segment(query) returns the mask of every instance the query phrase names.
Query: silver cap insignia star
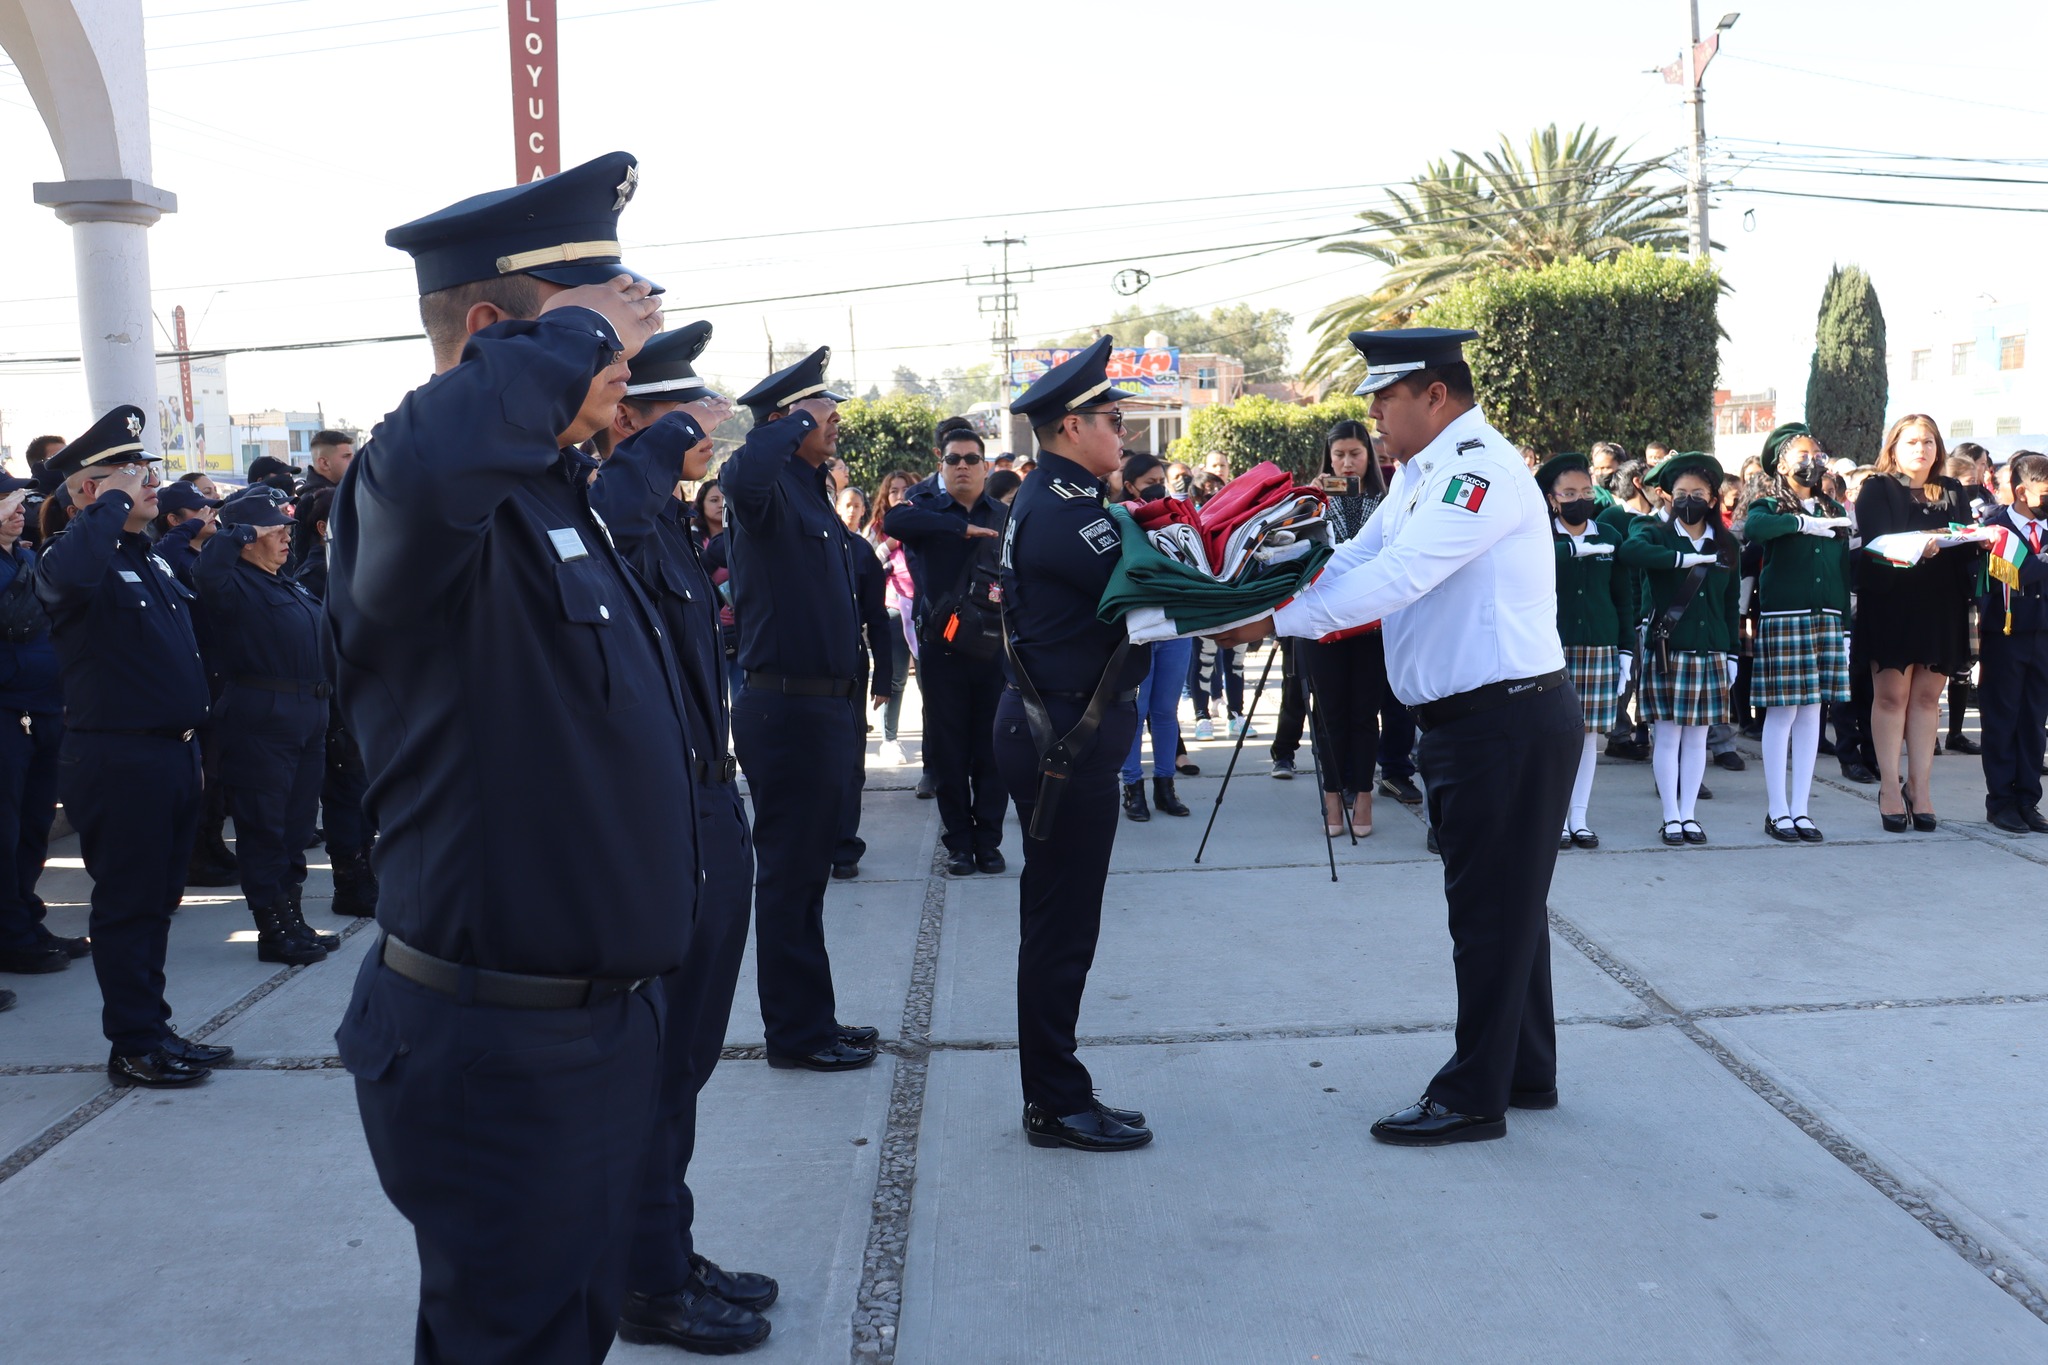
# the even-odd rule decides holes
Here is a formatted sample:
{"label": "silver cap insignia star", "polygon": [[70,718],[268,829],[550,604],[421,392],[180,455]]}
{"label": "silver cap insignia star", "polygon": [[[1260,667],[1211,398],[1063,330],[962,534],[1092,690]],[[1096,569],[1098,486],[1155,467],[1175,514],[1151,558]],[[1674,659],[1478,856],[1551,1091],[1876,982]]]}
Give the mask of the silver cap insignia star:
{"label": "silver cap insignia star", "polygon": [[127,430],[131,437],[139,437],[143,429],[143,421],[138,417],[131,415],[126,420]]}
{"label": "silver cap insignia star", "polygon": [[632,198],[637,188],[638,176],[637,166],[627,168],[624,179],[616,187],[618,197],[614,205],[614,212],[621,211]]}

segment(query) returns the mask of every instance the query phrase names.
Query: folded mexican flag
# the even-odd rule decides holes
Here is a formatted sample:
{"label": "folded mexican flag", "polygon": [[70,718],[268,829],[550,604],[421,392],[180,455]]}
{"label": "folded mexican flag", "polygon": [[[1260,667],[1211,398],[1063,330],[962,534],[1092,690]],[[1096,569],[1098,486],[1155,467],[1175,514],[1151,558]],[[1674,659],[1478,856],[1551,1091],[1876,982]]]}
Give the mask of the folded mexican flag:
{"label": "folded mexican flag", "polygon": [[1233,581],[1220,580],[1206,569],[1179,560],[1161,550],[1121,505],[1107,509],[1120,535],[1120,559],[1099,602],[1098,617],[1105,622],[1124,620],[1134,642],[1142,642],[1215,633],[1256,620],[1295,595],[1325,564],[1334,550],[1324,539],[1311,540],[1291,558],[1249,562]]}

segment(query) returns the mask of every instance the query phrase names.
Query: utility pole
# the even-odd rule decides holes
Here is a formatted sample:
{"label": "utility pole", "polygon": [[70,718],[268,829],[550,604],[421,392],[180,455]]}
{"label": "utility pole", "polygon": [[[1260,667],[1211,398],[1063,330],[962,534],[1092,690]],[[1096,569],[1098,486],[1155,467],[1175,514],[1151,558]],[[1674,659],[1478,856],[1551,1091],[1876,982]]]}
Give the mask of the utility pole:
{"label": "utility pole", "polygon": [[1668,83],[1684,85],[1691,116],[1688,187],[1688,244],[1693,259],[1707,258],[1712,248],[1709,227],[1708,189],[1705,166],[1706,146],[1703,79],[1705,70],[1717,52],[1721,34],[1731,29],[1739,17],[1738,11],[1724,14],[1713,31],[1703,41],[1700,35],[1699,0],[1688,0],[1689,38],[1680,61],[1661,69]]}
{"label": "utility pole", "polygon": [[978,311],[984,314],[995,313],[999,320],[992,340],[997,362],[997,401],[1000,407],[1007,409],[1011,364],[1011,353],[1015,346],[1013,316],[1016,310],[1016,296],[1012,291],[1012,283],[1031,282],[1036,272],[1027,267],[1021,277],[1012,276],[1010,262],[1010,247],[1026,245],[1025,239],[1005,237],[984,240],[984,245],[1001,249],[1001,264],[999,272],[981,276],[968,276],[968,284],[993,284],[999,292],[978,297]]}
{"label": "utility pole", "polygon": [[848,337],[849,347],[848,392],[850,397],[860,397],[860,392],[857,381],[857,346],[853,308],[849,305],[848,314]]}

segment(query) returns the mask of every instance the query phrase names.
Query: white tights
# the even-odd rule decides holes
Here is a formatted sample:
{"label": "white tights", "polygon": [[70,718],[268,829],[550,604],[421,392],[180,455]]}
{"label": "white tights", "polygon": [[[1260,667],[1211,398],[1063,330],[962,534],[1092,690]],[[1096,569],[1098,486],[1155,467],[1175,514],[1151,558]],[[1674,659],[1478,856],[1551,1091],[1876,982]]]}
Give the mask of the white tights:
{"label": "white tights", "polygon": [[[1773,707],[1766,710],[1762,735],[1762,750],[1771,819],[1807,817],[1810,794],[1821,732],[1821,704],[1811,704],[1792,707]],[[1790,788],[1788,796],[1787,781],[1788,755],[1790,772]]]}
{"label": "white tights", "polygon": [[1597,744],[1599,736],[1590,732],[1585,735],[1582,753],[1571,794],[1569,812],[1563,832],[1568,834],[1574,830],[1587,828],[1586,821],[1597,760]]}
{"label": "white tights", "polygon": [[1685,726],[1673,721],[1656,720],[1653,727],[1653,766],[1666,822],[1694,820],[1697,798],[1706,767],[1708,726]]}

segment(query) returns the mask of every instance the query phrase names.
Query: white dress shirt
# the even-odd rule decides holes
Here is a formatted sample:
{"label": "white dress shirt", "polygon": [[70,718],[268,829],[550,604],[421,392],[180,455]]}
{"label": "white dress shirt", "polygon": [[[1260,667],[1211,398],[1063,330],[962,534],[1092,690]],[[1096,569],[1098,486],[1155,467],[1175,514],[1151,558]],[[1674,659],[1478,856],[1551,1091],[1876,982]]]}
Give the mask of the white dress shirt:
{"label": "white dress shirt", "polygon": [[1397,698],[1413,707],[1500,681],[1545,675],[1565,667],[1556,624],[1555,561],[1549,508],[1515,447],[1493,429],[1476,407],[1451,422],[1428,446],[1400,467],[1384,500],[1359,534],[1340,545],[1318,579],[1274,613],[1276,632],[1314,639],[1379,619],[1385,638],[1389,682]]}

